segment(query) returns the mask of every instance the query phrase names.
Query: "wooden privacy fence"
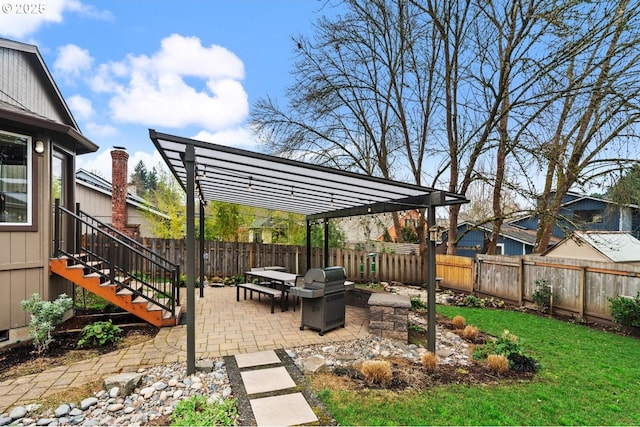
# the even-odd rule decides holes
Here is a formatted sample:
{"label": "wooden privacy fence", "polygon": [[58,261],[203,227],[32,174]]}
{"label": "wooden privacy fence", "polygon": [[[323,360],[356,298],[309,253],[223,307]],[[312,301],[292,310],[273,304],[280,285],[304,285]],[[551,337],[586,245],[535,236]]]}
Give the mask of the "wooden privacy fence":
{"label": "wooden privacy fence", "polygon": [[[228,276],[241,275],[252,267],[263,266],[281,266],[290,272],[304,275],[308,269],[306,262],[306,247],[300,246],[261,244],[256,243],[205,241],[204,251],[206,258],[203,263],[206,277],[218,276],[223,277]],[[368,282],[396,281],[408,284],[422,284],[422,258],[416,255],[377,253],[375,257],[369,256],[370,252],[345,249],[330,249],[328,266],[344,266],[348,280]],[[142,238],[141,242],[149,249],[180,265],[182,273],[186,272],[185,258],[186,254],[186,240],[172,239]],[[319,268],[323,266],[324,253],[322,248],[312,248],[311,268]],[[200,257],[196,256],[196,271],[198,276],[200,269]],[[196,240],[196,254],[200,253],[199,242]]]}
{"label": "wooden privacy fence", "polygon": [[635,297],[640,290],[640,265],[632,264],[607,263],[546,257],[531,255],[520,257],[477,255],[477,279],[475,290],[479,294],[492,296],[520,303],[532,302],[532,295],[536,288],[535,282],[540,279],[547,280],[552,288],[554,310],[558,309],[572,314],[580,318],[588,316],[607,320],[611,319],[609,298],[614,298],[620,295]]}

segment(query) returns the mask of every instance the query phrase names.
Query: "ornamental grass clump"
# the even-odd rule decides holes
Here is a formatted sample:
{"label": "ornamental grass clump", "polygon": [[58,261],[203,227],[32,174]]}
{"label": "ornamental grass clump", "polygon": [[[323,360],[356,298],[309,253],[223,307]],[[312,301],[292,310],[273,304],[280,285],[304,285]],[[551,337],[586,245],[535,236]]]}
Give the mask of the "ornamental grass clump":
{"label": "ornamental grass clump", "polygon": [[437,366],[437,355],[433,352],[425,352],[421,357],[421,361],[424,368],[428,371],[432,372],[436,370]]}
{"label": "ornamental grass clump", "polygon": [[458,315],[452,319],[452,323],[454,327],[454,328],[459,330],[464,328],[466,323],[465,317]]}
{"label": "ornamental grass clump", "polygon": [[509,360],[503,355],[494,354],[490,354],[487,358],[487,365],[489,369],[493,372],[499,373],[503,373],[509,370],[510,365],[509,364]]}
{"label": "ornamental grass clump", "polygon": [[362,363],[361,369],[360,369],[367,383],[376,385],[385,386],[390,382],[393,376],[390,362],[381,360],[369,360]]}
{"label": "ornamental grass clump", "polygon": [[468,325],[466,326],[465,326],[462,333],[462,337],[467,340],[474,342],[478,339],[479,332],[478,328],[472,325]]}

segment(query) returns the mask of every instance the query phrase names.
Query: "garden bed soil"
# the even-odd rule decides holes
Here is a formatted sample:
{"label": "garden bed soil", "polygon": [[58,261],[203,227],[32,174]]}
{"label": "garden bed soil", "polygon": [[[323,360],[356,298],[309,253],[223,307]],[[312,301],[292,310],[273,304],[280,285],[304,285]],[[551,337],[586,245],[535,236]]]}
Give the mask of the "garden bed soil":
{"label": "garden bed soil", "polygon": [[[88,315],[77,315],[59,325],[54,333],[54,341],[43,354],[38,354],[32,342],[20,342],[0,348],[0,377],[4,380],[41,372],[52,367],[65,365],[125,348],[152,339],[158,332],[158,328],[147,323],[143,323],[136,317],[127,313],[99,313]],[[97,348],[78,348],[77,344],[83,327],[97,321],[108,321],[110,320],[122,330],[121,340],[116,343]]]}

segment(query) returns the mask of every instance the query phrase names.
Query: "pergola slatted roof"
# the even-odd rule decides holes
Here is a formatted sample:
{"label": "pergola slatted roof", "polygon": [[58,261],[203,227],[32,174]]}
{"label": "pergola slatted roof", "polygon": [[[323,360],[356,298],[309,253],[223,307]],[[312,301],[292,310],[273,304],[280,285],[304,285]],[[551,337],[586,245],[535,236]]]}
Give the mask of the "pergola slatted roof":
{"label": "pergola slatted roof", "polygon": [[[218,145],[157,132],[149,129],[150,138],[187,194],[186,230],[187,248],[186,276],[187,292],[187,373],[195,373],[195,322],[194,313],[195,263],[195,197],[200,199],[200,214],[204,215],[204,203],[211,201],[220,201],[303,214],[307,224],[307,241],[310,241],[310,225],[313,220],[389,212],[420,208],[427,208],[428,224],[435,224],[435,207],[466,203],[466,199],[461,195],[425,187],[358,174],[316,165]],[[424,254],[427,267],[429,325],[428,330],[428,350],[435,352],[435,305],[435,240],[428,239],[427,250]],[[200,221],[200,277],[203,284],[204,221]],[[324,263],[328,262],[328,221],[324,221]],[[307,268],[311,268],[311,245],[307,244]]]}
{"label": "pergola slatted roof", "polygon": [[466,203],[467,199],[459,194],[441,191],[431,188],[354,173],[307,163],[157,132],[150,129],[150,138],[185,191],[188,177],[183,155],[187,146],[194,146],[195,156],[196,194],[202,202],[219,201],[302,214],[308,219],[333,218],[404,210]]}

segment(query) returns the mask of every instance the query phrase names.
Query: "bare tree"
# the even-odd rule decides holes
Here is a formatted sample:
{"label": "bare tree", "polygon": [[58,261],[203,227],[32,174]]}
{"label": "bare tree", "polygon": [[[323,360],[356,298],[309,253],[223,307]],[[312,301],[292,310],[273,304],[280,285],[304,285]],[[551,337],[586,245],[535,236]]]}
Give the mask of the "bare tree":
{"label": "bare tree", "polygon": [[[548,94],[558,94],[550,99],[546,108],[538,110],[537,115],[546,118],[553,114],[553,128],[549,129],[549,137],[537,146],[538,159],[545,172],[544,186],[537,212],[539,219],[535,248],[536,252],[544,251],[548,245],[566,193],[575,185],[585,186],[637,156],[637,127],[640,120],[640,62],[639,3],[626,0],[611,2],[586,3],[572,10],[571,18],[564,21],[568,35],[560,39],[563,43],[551,60],[561,65],[556,68],[556,74],[550,76],[546,90]],[[608,154],[613,151],[617,151],[613,157]]]}
{"label": "bare tree", "polygon": [[[253,109],[251,123],[274,152],[369,174],[434,186],[446,185],[451,192],[467,194],[476,181],[492,186],[491,213],[487,219],[494,223],[489,251],[494,250],[500,228],[512,211],[505,211],[504,195],[519,191],[528,200],[539,194],[539,176],[544,183],[543,196],[535,212],[540,216],[537,250],[545,249],[564,194],[574,185],[586,185],[605,172],[615,160],[618,165],[630,156],[622,151],[623,144],[636,138],[632,131],[638,122],[638,45],[638,4],[623,0],[596,2],[584,0],[511,0],[500,2],[472,0],[342,0],[341,14],[319,20],[313,38],[294,38],[298,58],[293,70],[295,81],[288,93],[289,103],[284,110],[268,98],[259,100]],[[455,253],[460,206],[449,207],[449,253]],[[608,158],[603,153],[614,146],[619,150]],[[477,166],[490,161],[490,173]]]}
{"label": "bare tree", "polygon": [[[273,151],[292,156],[309,158],[313,161],[386,178],[406,180],[422,185],[425,160],[434,149],[427,143],[434,132],[433,123],[435,99],[443,82],[434,70],[439,44],[432,34],[433,29],[423,23],[418,9],[404,0],[344,0],[345,13],[330,20],[323,18],[319,20],[313,40],[302,37],[293,40],[297,48],[297,60],[293,72],[295,82],[288,92],[290,106],[285,112],[269,98],[259,100],[253,110],[251,122]],[[400,229],[398,217],[394,214],[394,224]]]}

